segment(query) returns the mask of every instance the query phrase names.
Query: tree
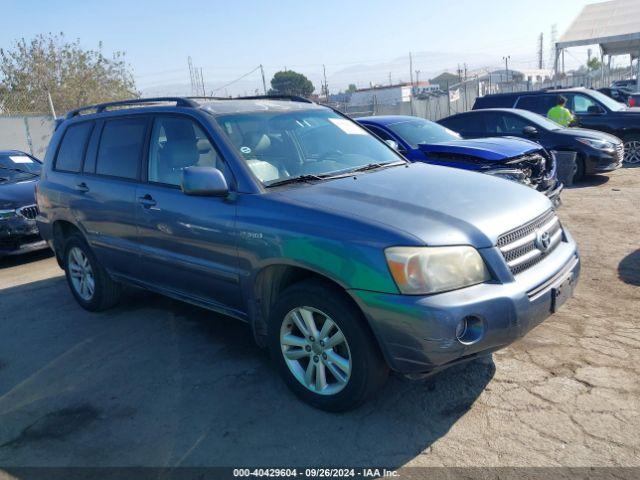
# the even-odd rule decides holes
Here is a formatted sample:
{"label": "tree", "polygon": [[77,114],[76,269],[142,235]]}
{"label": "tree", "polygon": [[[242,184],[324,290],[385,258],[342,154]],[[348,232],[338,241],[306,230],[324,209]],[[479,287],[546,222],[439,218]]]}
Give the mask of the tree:
{"label": "tree", "polygon": [[346,93],[350,93],[349,94],[353,93],[357,90],[357,86],[356,85],[352,83],[353,84],[349,84],[347,90],[346,88]]}
{"label": "tree", "polygon": [[11,113],[40,113],[49,112],[48,93],[58,114],[68,110],[89,104],[124,99],[138,96],[130,67],[125,61],[123,52],[116,52],[109,58],[103,54],[101,42],[96,50],[82,48],[78,39],[72,42],[67,41],[63,33],[49,35],[39,35],[28,41],[23,38],[19,40],[9,49],[0,49],[0,108]]}
{"label": "tree", "polygon": [[591,57],[587,63],[587,68],[590,70],[599,70],[601,67],[601,62],[595,57]]}
{"label": "tree", "polygon": [[311,81],[303,74],[289,70],[276,72],[271,81],[272,88],[268,91],[270,95],[296,95],[306,97],[310,96],[314,90],[314,87]]}

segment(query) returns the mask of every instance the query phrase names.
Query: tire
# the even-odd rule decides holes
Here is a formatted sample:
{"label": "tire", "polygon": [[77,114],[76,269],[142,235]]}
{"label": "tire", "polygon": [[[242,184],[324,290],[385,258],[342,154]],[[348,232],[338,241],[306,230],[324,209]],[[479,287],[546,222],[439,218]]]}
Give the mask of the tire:
{"label": "tire", "polygon": [[[359,310],[341,289],[317,280],[306,280],[289,287],[280,295],[270,313],[268,335],[268,344],[273,361],[288,387],[301,399],[312,406],[326,411],[339,412],[355,408],[375,394],[384,384],[388,376],[388,368],[383,359],[375,340]],[[316,328],[317,338],[309,339],[313,332],[308,323],[310,318]],[[327,334],[322,334],[327,320],[333,323]],[[312,372],[310,384],[305,382],[305,375],[311,368]],[[344,342],[338,341],[339,333],[343,334]],[[285,350],[292,358],[285,360]]]}
{"label": "tire", "polygon": [[585,159],[580,157],[579,156],[576,160],[576,170],[574,174],[573,180],[574,184],[576,182],[582,181],[585,177],[586,170],[586,166]]}
{"label": "tire", "polygon": [[[89,311],[99,311],[107,309],[113,306],[119,301],[121,294],[121,285],[112,279],[106,271],[99,263],[85,240],[79,234],[74,234],[65,241],[63,263],[67,281],[70,289],[77,302],[85,309]],[[91,288],[90,278],[92,278],[93,288]]]}
{"label": "tire", "polygon": [[625,150],[624,163],[629,164],[636,164],[640,163],[640,135],[630,135],[624,138],[624,148]]}

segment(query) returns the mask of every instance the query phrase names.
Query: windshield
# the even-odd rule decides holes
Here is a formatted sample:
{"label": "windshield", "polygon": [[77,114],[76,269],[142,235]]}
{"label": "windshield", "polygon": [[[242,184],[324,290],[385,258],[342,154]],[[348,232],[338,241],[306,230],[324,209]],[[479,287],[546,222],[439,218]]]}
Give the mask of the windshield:
{"label": "windshield", "polygon": [[0,181],[2,182],[23,180],[27,178],[32,178],[40,174],[41,168],[41,163],[34,158],[25,154],[18,153],[14,154],[0,154]]}
{"label": "windshield", "polygon": [[436,123],[422,119],[416,119],[388,125],[388,128],[413,147],[423,143],[434,143],[461,140],[462,138],[459,134]]}
{"label": "windshield", "polygon": [[623,104],[607,96],[600,92],[594,90],[589,92],[589,95],[604,105],[611,111],[617,111],[626,110],[626,106]]}
{"label": "windshield", "polygon": [[557,123],[541,115],[527,110],[522,110],[520,109],[516,111],[521,117],[529,121],[542,128],[550,131],[559,130],[564,128]]}
{"label": "windshield", "polygon": [[258,179],[266,186],[291,178],[305,176],[326,176],[358,169],[371,164],[389,164],[404,160],[390,148],[354,122],[326,109],[313,110],[252,112],[219,116],[216,120]]}

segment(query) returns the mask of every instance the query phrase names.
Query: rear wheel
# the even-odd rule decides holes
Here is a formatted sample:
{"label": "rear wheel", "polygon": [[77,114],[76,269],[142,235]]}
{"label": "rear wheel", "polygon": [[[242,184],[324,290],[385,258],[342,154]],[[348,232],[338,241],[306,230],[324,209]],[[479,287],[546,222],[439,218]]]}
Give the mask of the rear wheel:
{"label": "rear wheel", "polygon": [[631,164],[636,164],[640,163],[640,135],[632,135],[624,139],[624,163]]}
{"label": "rear wheel", "polygon": [[356,407],[372,396],[384,383],[388,374],[388,369],[378,349],[376,341],[366,326],[360,312],[343,291],[313,279],[294,285],[283,292],[272,310],[269,326],[269,345],[273,359],[280,373],[291,390],[303,400],[315,407],[330,411],[345,411]]}
{"label": "rear wheel", "polygon": [[65,243],[63,263],[67,280],[72,293],[79,304],[84,308],[90,311],[97,311],[106,309],[116,304],[120,297],[121,287],[119,283],[115,282],[98,262],[90,248],[80,235],[72,235]]}

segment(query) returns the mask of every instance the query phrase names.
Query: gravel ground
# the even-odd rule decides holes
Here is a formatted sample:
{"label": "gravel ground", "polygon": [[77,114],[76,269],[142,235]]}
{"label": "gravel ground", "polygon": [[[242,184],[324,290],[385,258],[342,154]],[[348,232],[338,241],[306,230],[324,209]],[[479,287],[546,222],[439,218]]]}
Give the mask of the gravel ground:
{"label": "gravel ground", "polygon": [[86,313],[76,305],[53,258],[43,253],[0,262],[0,466],[184,466],[281,465],[492,466],[640,466],[640,169],[627,168],[565,190],[559,216],[580,244],[583,261],[582,278],[573,298],[560,311],[520,341],[494,355],[492,361],[476,362],[450,369],[426,381],[412,382],[393,377],[379,397],[356,411],[338,416],[317,411],[297,401],[277,377],[265,353],[254,346],[245,325],[147,292],[132,295],[118,308],[99,314]]}

